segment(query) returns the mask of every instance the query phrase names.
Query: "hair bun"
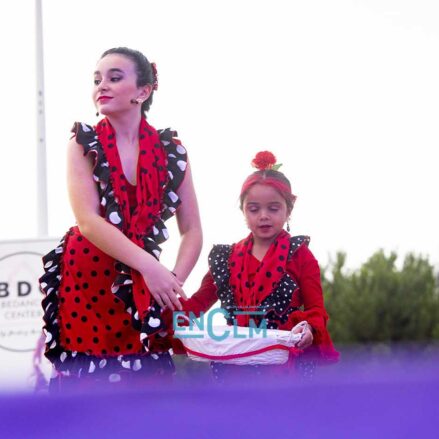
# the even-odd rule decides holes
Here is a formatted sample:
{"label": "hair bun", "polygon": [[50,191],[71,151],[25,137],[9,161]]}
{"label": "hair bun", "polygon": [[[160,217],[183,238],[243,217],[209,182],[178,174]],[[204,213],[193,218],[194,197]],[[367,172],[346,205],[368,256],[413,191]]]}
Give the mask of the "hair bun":
{"label": "hair bun", "polygon": [[263,170],[272,169],[275,164],[276,164],[276,160],[277,160],[273,153],[269,151],[260,151],[262,152],[258,152],[254,158],[251,163],[253,167],[257,168],[259,170]]}

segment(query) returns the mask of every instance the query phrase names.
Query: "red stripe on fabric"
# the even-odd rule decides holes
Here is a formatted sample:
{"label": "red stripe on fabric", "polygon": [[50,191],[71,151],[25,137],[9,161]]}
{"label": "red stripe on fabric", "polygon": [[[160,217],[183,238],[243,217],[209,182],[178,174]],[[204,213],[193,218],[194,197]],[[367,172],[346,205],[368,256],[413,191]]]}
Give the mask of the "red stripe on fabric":
{"label": "red stripe on fabric", "polygon": [[277,349],[286,350],[295,355],[296,355],[302,351],[293,347],[289,348],[283,345],[278,344],[276,345],[269,346],[260,349],[239,354],[223,355],[218,356],[205,354],[195,351],[185,346],[185,350],[191,354],[204,358],[215,360],[227,360],[231,359],[242,358],[258,354]]}

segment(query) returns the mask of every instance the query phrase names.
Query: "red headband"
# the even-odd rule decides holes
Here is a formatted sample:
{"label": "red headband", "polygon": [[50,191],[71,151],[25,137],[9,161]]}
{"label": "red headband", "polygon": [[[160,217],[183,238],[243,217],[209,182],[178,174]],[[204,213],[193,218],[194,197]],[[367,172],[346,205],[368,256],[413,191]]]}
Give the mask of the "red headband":
{"label": "red headband", "polygon": [[[285,176],[277,170],[282,164],[276,164],[276,158],[270,151],[263,151],[256,154],[255,158],[252,161],[252,165],[259,170],[250,175],[245,181],[242,187],[240,197],[242,202],[245,195],[250,188],[255,184],[264,184],[272,187],[280,193],[285,199],[289,208],[292,208],[297,197],[291,192],[291,188]],[[274,175],[267,174],[267,170],[278,172],[285,180],[278,178]]]}

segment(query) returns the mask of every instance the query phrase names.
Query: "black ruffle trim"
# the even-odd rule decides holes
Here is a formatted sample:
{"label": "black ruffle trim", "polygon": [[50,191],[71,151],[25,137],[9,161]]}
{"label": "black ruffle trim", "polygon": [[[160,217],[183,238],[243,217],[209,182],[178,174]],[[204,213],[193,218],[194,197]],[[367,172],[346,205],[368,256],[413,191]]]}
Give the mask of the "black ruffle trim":
{"label": "black ruffle trim", "polygon": [[113,187],[111,180],[111,173],[109,164],[103,148],[93,127],[83,123],[76,122],[71,131],[75,133],[77,142],[83,146],[84,151],[84,155],[95,154],[95,165],[93,171],[93,178],[97,186],[101,205],[105,213],[106,220],[121,230],[123,230],[124,224],[124,219],[122,215],[121,210],[116,200]]}
{"label": "black ruffle trim", "polygon": [[234,320],[234,314],[237,308],[233,292],[230,286],[230,273],[228,264],[231,253],[233,249],[233,245],[214,245],[208,256],[208,263],[210,272],[217,287],[217,295],[220,300],[222,308],[228,313],[227,324],[232,325]]}
{"label": "black ruffle trim", "polygon": [[60,344],[60,330],[58,317],[59,301],[59,291],[62,275],[62,256],[64,252],[65,244],[69,234],[69,231],[61,240],[58,246],[53,250],[43,257],[44,273],[39,280],[41,290],[45,296],[41,303],[44,311],[43,318],[44,324],[43,331],[45,335],[46,350],[45,355],[57,368],[62,365],[65,356],[70,354],[65,353]]}

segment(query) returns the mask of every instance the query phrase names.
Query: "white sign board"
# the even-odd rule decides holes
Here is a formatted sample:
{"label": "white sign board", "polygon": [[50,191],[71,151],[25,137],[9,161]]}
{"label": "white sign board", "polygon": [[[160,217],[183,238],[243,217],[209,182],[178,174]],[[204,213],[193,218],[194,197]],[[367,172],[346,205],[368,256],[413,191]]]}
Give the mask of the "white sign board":
{"label": "white sign board", "polygon": [[[33,358],[34,352],[42,333],[42,321],[43,311],[41,306],[42,294],[39,289],[38,279],[43,273],[42,256],[56,246],[60,239],[43,239],[8,241],[0,241],[0,389],[32,389],[33,383]],[[43,358],[42,368],[46,370],[48,366]]]}

